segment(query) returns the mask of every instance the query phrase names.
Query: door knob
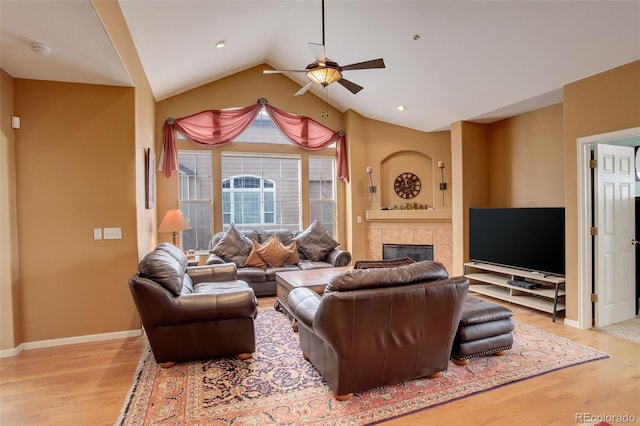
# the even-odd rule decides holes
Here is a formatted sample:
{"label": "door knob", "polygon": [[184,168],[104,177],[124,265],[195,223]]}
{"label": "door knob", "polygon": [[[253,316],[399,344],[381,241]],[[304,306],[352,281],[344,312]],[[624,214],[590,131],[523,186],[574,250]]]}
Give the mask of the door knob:
{"label": "door knob", "polygon": [[632,245],[636,245],[640,244],[640,241],[638,240],[632,239],[631,242]]}

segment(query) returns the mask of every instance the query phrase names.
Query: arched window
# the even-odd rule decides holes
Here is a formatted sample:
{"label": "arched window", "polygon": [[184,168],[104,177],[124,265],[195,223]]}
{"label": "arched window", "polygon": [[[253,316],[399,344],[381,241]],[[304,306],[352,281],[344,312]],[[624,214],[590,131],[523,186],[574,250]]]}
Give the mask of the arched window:
{"label": "arched window", "polygon": [[224,179],[222,183],[222,206],[223,224],[228,225],[232,223],[240,225],[247,225],[251,226],[275,224],[276,210],[275,199],[276,189],[276,185],[273,180],[258,176],[250,175],[243,175]]}

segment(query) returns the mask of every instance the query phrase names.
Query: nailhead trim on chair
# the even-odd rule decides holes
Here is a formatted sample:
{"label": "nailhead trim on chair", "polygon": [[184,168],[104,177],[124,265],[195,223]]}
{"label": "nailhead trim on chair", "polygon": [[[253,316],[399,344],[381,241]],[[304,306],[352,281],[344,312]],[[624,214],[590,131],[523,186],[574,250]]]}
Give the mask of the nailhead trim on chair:
{"label": "nailhead trim on chair", "polygon": [[469,355],[462,357],[458,357],[452,354],[452,358],[453,357],[460,360],[465,360],[470,359],[476,357],[491,355],[497,352],[508,350],[512,349],[512,345],[508,345],[503,347],[497,348],[482,352]]}

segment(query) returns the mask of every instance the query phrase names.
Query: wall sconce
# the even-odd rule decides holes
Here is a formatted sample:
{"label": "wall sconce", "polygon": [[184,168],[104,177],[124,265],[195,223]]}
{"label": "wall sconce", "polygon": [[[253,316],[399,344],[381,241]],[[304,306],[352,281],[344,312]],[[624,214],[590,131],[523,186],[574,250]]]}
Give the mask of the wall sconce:
{"label": "wall sconce", "polygon": [[374,194],[376,191],[376,186],[374,186],[372,178],[372,174],[373,172],[372,167],[368,166],[366,168],[366,173],[368,174],[370,182],[369,190],[370,196],[370,202],[369,206],[372,206],[373,198]]}
{"label": "wall sconce", "polygon": [[185,230],[192,229],[191,225],[185,217],[184,217],[179,209],[174,209],[167,211],[158,229],[158,232],[167,232],[172,235],[173,245],[176,245],[176,241],[178,232]]}
{"label": "wall sconce", "polygon": [[445,162],[443,161],[438,161],[437,165],[441,172],[441,182],[439,186],[439,188],[442,192],[442,205],[445,205],[445,190],[447,189],[447,185],[444,179],[444,174]]}

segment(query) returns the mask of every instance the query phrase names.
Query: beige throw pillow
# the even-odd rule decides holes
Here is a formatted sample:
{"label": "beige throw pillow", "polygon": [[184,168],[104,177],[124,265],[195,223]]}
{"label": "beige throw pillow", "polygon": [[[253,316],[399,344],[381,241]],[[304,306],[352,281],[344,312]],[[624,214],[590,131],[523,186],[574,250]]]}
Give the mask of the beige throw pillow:
{"label": "beige throw pillow", "polygon": [[245,262],[245,266],[250,266],[263,268],[270,267],[280,267],[287,264],[296,264],[300,261],[297,251],[297,246],[295,241],[285,247],[281,242],[275,233],[265,245],[260,245],[254,241],[252,250]]}
{"label": "beige throw pillow", "polygon": [[266,268],[267,265],[257,252],[261,246],[256,241],[252,241],[252,249],[244,264],[245,266],[250,267]]}

